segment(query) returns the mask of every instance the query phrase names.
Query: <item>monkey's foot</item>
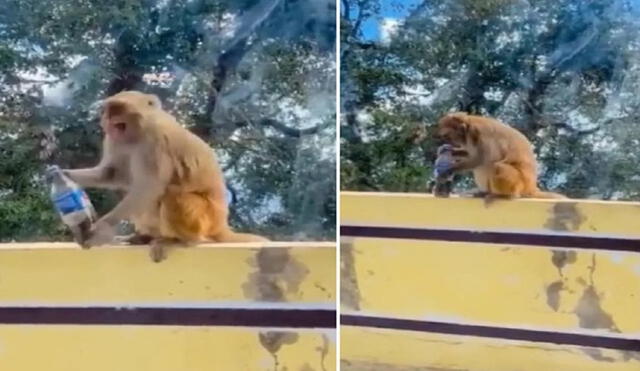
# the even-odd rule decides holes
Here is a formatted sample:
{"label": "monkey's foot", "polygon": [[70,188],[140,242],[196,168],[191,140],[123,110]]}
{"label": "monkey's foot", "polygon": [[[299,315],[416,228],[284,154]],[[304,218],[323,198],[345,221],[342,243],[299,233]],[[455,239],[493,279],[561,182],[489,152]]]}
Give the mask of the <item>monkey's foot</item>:
{"label": "monkey's foot", "polygon": [[151,243],[154,239],[154,237],[150,235],[134,233],[134,234],[129,235],[127,236],[123,236],[118,239],[120,243],[121,242],[126,243],[132,245],[146,245]]}
{"label": "monkey's foot", "polygon": [[486,207],[488,207],[492,205],[496,200],[511,200],[515,198],[515,196],[509,195],[500,195],[487,193],[484,198],[484,203]]}
{"label": "monkey's foot", "polygon": [[485,198],[489,196],[490,195],[489,192],[480,190],[472,190],[472,191],[461,193],[460,196],[468,198]]}
{"label": "monkey's foot", "polygon": [[157,240],[154,240],[151,244],[150,248],[150,252],[149,252],[151,260],[156,263],[160,262],[166,258],[165,244]]}
{"label": "monkey's foot", "polygon": [[153,261],[157,263],[162,261],[166,259],[166,251],[169,246],[174,245],[179,241],[171,238],[157,238],[152,240],[150,243],[150,249],[149,253],[150,257]]}

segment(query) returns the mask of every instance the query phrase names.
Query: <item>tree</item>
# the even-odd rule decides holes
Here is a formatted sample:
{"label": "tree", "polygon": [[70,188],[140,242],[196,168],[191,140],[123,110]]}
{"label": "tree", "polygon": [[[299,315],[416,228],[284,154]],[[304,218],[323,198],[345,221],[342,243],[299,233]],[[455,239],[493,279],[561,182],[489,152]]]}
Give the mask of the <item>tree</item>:
{"label": "tree", "polygon": [[[68,238],[48,200],[42,174],[45,163],[55,163],[65,167],[91,166],[96,163],[100,148],[100,134],[97,117],[98,100],[120,91],[134,89],[157,94],[165,107],[189,128],[212,144],[223,166],[232,198],[231,223],[240,230],[252,230],[277,239],[333,239],[335,235],[335,159],[329,155],[334,146],[335,84],[335,6],[331,0],[308,3],[295,0],[195,0],[122,0],[111,2],[87,0],[0,0],[0,131],[0,240],[29,240]],[[119,196],[93,190],[89,195],[100,213],[113,206]]]}
{"label": "tree", "polygon": [[[640,86],[638,7],[634,3],[621,0],[584,2],[540,0],[519,1],[505,0],[450,0],[443,2],[421,1],[401,23],[389,42],[367,41],[359,30],[354,31],[353,41],[341,44],[348,56],[342,63],[353,93],[344,98],[347,109],[342,119],[342,187],[350,189],[379,189],[403,191],[423,191],[431,170],[436,145],[430,137],[434,123],[446,112],[458,110],[495,117],[518,128],[534,143],[541,166],[541,186],[573,196],[608,199],[638,199],[640,179],[636,164],[640,154],[630,149],[640,138],[638,99],[634,93]],[[343,30],[364,22],[343,13]],[[351,5],[372,8],[376,0]],[[468,177],[460,188],[470,185]]]}

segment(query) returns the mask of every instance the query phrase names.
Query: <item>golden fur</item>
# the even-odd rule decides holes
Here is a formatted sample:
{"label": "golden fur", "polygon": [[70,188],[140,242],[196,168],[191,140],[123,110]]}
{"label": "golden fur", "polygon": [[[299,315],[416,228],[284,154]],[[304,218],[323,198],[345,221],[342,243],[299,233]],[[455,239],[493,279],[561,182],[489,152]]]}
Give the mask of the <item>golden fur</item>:
{"label": "golden fur", "polygon": [[127,190],[127,195],[115,208],[96,223],[94,236],[88,240],[88,245],[105,243],[112,235],[103,231],[123,219],[130,219],[134,224],[138,233],[158,240],[167,239],[189,242],[207,241],[234,242],[266,241],[264,237],[233,232],[228,225],[228,209],[226,204],[224,178],[214,153],[207,143],[180,125],[172,115],[162,109],[158,97],[134,91],[127,91],[115,95],[105,100],[101,124],[105,132],[102,161],[96,168],[64,171],[74,180],[84,186]]}
{"label": "golden fur", "polygon": [[467,155],[455,158],[455,171],[472,171],[475,182],[481,194],[505,197],[558,198],[566,198],[560,194],[540,191],[537,184],[537,164],[531,143],[524,135],[515,129],[493,118],[471,115],[459,112],[446,115],[439,120],[437,134],[441,139],[457,148],[466,150]]}

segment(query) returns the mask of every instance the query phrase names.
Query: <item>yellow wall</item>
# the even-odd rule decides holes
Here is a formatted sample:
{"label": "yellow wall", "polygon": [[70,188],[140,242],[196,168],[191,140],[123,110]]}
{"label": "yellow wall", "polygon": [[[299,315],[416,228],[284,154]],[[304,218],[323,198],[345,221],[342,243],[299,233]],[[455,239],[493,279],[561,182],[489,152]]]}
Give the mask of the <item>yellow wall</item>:
{"label": "yellow wall", "polygon": [[517,231],[540,232],[546,233],[570,231],[590,235],[630,237],[636,238],[640,236],[640,203],[628,202],[583,201],[577,200],[558,201],[540,200],[525,200],[511,201],[499,200],[488,206],[481,199],[455,198],[436,198],[422,194],[341,192],[341,206],[340,224],[345,225],[359,224],[374,225],[399,225],[407,227],[448,228],[480,230]]}
{"label": "yellow wall", "polygon": [[[458,371],[462,370],[477,371],[639,371],[640,360],[637,353],[546,343],[499,340],[418,332],[371,329],[347,326],[342,326],[341,331],[341,371]],[[366,346],[362,345],[366,338]]]}
{"label": "yellow wall", "polygon": [[26,326],[6,325],[0,327],[0,369],[10,371],[162,371],[293,370],[335,370],[335,333],[312,332],[307,330],[287,331],[259,330],[248,328],[213,327],[115,326]]}
{"label": "yellow wall", "polygon": [[[640,252],[608,251],[609,245],[587,250],[517,244],[505,244],[395,238],[341,237],[341,309],[344,315],[367,316],[565,333],[591,337],[609,336],[615,339],[635,339],[639,351],[588,348],[567,344],[516,341],[492,337],[474,337],[366,327],[342,326],[341,358],[344,370],[432,370],[577,370],[640,370]],[[362,193],[342,192],[341,197],[341,226],[360,226],[543,234],[552,235],[632,238],[640,236],[640,204],[573,201],[558,202],[538,200],[498,201],[488,206],[482,200],[458,198],[442,199],[414,194]]]}
{"label": "yellow wall", "polygon": [[[120,310],[129,311],[133,307],[169,309],[192,308],[242,309],[309,310],[317,309],[330,312],[335,309],[336,287],[336,251],[334,243],[270,243],[266,245],[213,245],[171,249],[165,262],[157,263],[150,262],[147,247],[109,247],[81,250],[74,244],[0,244],[0,323],[0,370],[15,371],[114,371],[163,371],[246,370],[305,371],[336,370],[336,330],[329,328],[273,326],[216,325],[215,317],[209,323],[184,325],[163,323],[171,315],[151,317],[152,324],[126,324],[102,323],[100,315],[92,324],[77,324],[72,320],[64,324],[47,324],[43,318],[52,318],[51,311],[66,311],[69,306],[86,314],[84,307],[127,307]],[[43,312],[13,324],[7,307],[44,307]]]}

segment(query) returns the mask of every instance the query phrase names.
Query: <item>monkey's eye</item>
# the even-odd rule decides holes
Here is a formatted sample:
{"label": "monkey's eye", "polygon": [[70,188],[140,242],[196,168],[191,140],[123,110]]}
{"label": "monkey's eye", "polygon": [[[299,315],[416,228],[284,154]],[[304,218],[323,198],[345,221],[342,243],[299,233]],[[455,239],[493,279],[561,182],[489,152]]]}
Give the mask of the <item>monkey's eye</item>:
{"label": "monkey's eye", "polygon": [[121,132],[124,132],[126,129],[126,123],[122,122],[118,122],[119,123],[115,123],[113,126],[115,129]]}
{"label": "monkey's eye", "polygon": [[151,101],[148,101],[148,105],[151,106],[155,105],[154,104],[153,101],[149,100]]}

